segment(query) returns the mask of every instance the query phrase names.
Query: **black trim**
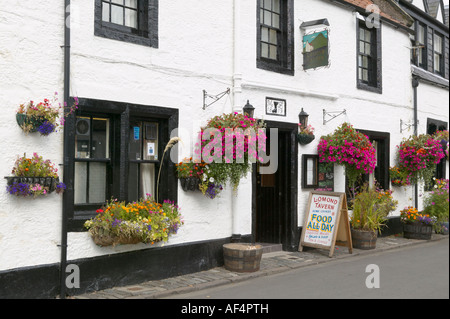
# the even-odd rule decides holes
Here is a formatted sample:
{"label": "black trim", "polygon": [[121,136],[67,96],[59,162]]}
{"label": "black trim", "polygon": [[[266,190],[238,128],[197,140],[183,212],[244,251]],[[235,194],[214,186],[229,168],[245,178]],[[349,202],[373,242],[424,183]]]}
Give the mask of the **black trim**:
{"label": "black trim", "polygon": [[[279,45],[278,53],[279,57],[278,60],[273,60],[261,57],[261,48],[260,44],[261,38],[261,33],[260,26],[261,28],[260,16],[261,0],[258,0],[257,5],[257,15],[256,19],[257,23],[257,35],[256,39],[257,45],[257,59],[256,64],[257,68],[270,71],[288,75],[294,75],[295,71],[294,70],[294,0],[284,0],[280,1],[282,15],[281,16],[280,21],[282,32],[281,36],[282,38]],[[286,5],[282,4],[286,1]]]}
{"label": "black trim", "polygon": [[[73,288],[67,289],[67,295],[76,295],[119,286],[129,285],[202,271],[223,265],[223,254],[222,245],[231,242],[231,237],[206,241],[162,247],[156,247],[122,253],[112,254],[82,259],[68,261],[67,265],[74,264],[80,268],[80,289]],[[56,298],[59,291],[59,264],[51,264],[0,271],[0,299],[18,298],[22,299],[29,298]],[[250,235],[245,235],[243,241],[250,242]]]}
{"label": "black trim", "polygon": [[108,22],[102,21],[102,0],[95,0],[95,12],[94,35],[110,39],[122,41],[130,43],[158,48],[159,43],[158,36],[158,26],[159,4],[159,0],[143,0],[139,1],[138,17],[139,25],[137,29],[132,28]]}
{"label": "black trim", "polygon": [[360,53],[359,54],[360,42],[360,30],[361,24],[366,23],[357,18],[357,33],[356,38],[357,42],[356,63],[357,68],[356,72],[357,84],[357,88],[376,93],[382,94],[382,48],[381,29],[382,25],[381,20],[379,27],[375,27],[366,30],[371,31],[372,37],[375,36],[376,40],[372,42],[371,48],[371,52],[376,52],[372,66],[369,66],[369,69],[372,68],[372,75],[369,74],[369,78],[374,76],[368,84],[359,79],[359,63],[358,61]]}
{"label": "black trim", "polygon": [[[111,148],[112,184],[111,189],[112,195],[119,200],[128,200],[128,173],[129,161],[128,154],[129,126],[130,118],[150,118],[160,120],[160,139],[158,154],[163,154],[164,147],[169,140],[171,131],[178,127],[178,109],[169,108],[147,105],[140,105],[113,101],[79,98],[79,103],[77,114],[103,114],[114,120],[112,131]],[[74,174],[75,152],[75,130],[76,116],[73,114],[66,119],[65,128],[64,181],[67,187],[63,199],[63,208],[67,214],[69,220],[68,227],[69,231],[84,231],[83,226],[84,221],[95,216],[95,211],[99,206],[91,205],[81,206],[77,205],[79,210],[75,213],[74,196]],[[174,164],[166,154],[161,172],[159,191],[159,199],[168,199],[177,202],[177,179],[175,175]]]}

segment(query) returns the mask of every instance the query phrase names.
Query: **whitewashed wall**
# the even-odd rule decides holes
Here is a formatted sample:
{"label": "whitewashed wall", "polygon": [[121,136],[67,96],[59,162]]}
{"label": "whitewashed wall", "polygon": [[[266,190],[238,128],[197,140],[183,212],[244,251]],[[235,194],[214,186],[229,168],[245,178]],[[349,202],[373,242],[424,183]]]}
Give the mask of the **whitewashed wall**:
{"label": "whitewashed wall", "polygon": [[[356,89],[356,17],[351,11],[324,1],[304,0],[295,3],[295,77],[256,69],[256,1],[239,1],[239,20],[233,20],[233,1],[189,1],[183,0],[159,1],[159,48],[155,49],[94,36],[94,1],[72,0],[71,28],[72,38],[71,95],[82,97],[175,108],[179,109],[179,127],[189,134],[179,135],[186,141],[212,116],[233,111],[233,106],[243,106],[248,98],[255,108],[255,117],[297,124],[301,107],[310,114],[309,121],[316,129],[316,141],[306,146],[299,146],[299,154],[315,154],[319,137],[331,132],[344,121],[350,122],[358,129],[391,133],[391,165],[395,157],[395,147],[407,133],[400,134],[399,120],[412,119],[413,110],[409,55],[409,36],[401,31],[383,24],[383,95]],[[63,6],[46,1],[0,1],[0,105],[3,113],[0,119],[1,149],[6,151],[0,158],[2,176],[9,175],[16,156],[35,151],[57,163],[62,163],[62,132],[44,138],[37,135],[25,136],[15,122],[15,111],[19,104],[31,99],[38,100],[51,96],[56,90],[62,94],[63,72]],[[0,270],[59,262],[59,250],[61,214],[61,199],[55,194],[39,199],[18,199],[0,190]],[[241,182],[238,195],[234,196],[229,188],[213,201],[199,194],[185,193],[179,188],[178,197],[185,223],[177,235],[170,239],[168,245],[229,237],[234,233],[251,234],[251,176]],[[328,69],[302,71],[301,22],[326,18],[330,21],[331,65]],[[96,247],[87,233],[68,233],[68,259],[74,259],[147,248],[145,244],[104,248]],[[285,118],[266,116],[264,110],[265,96],[287,99],[287,114]],[[213,95],[228,89],[241,94],[228,96],[202,111],[203,89]],[[298,225],[302,226],[308,192],[301,189],[299,174]],[[347,114],[322,125],[322,108],[328,111],[347,110]],[[403,206],[411,202],[412,189],[394,193]],[[343,191],[344,175],[341,167],[336,167],[335,190]],[[448,112],[438,107],[431,112],[445,115],[448,122]],[[240,29],[238,41],[234,39],[235,26]],[[429,99],[444,99],[440,91]],[[183,152],[190,154],[185,142]],[[242,77],[242,82],[232,82]]]}

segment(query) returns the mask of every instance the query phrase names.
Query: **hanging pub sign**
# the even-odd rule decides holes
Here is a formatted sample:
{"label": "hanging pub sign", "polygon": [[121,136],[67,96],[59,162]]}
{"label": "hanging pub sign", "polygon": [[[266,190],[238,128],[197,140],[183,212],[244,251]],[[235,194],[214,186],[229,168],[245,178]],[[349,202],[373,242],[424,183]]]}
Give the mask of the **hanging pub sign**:
{"label": "hanging pub sign", "polygon": [[352,244],[346,197],[345,193],[314,191],[310,192],[310,193],[299,245],[299,251],[302,251],[304,246],[318,248],[329,249],[329,257],[332,257],[334,251],[335,245],[347,246],[350,254],[352,253]]}
{"label": "hanging pub sign", "polygon": [[303,66],[304,70],[310,69],[314,69],[320,67],[327,67],[329,64],[329,31],[326,29],[322,31],[310,33],[303,36]]}

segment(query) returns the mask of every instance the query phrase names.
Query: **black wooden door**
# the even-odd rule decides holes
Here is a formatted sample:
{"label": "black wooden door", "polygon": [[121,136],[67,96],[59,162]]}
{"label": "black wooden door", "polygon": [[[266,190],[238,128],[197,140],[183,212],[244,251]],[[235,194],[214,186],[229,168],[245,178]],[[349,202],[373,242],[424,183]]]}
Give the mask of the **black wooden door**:
{"label": "black wooden door", "polygon": [[[256,181],[256,221],[255,238],[257,242],[270,243],[278,243],[287,244],[290,226],[291,200],[290,186],[291,184],[291,171],[290,167],[291,149],[291,132],[278,131],[278,148],[276,149],[278,153],[278,168],[274,174],[260,174],[260,166],[265,164],[257,164]],[[267,151],[269,151],[270,147],[271,138],[268,133]]]}

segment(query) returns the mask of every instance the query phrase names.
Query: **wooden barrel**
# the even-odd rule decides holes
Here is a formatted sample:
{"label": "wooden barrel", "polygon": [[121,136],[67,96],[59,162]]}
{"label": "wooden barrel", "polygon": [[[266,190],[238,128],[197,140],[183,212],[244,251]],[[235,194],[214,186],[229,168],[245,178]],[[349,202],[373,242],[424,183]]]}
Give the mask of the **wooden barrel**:
{"label": "wooden barrel", "polygon": [[373,231],[358,230],[352,229],[351,231],[352,239],[352,243],[354,248],[366,250],[373,249],[376,247],[377,235],[377,233]]}
{"label": "wooden barrel", "polygon": [[404,238],[412,239],[416,239],[427,240],[431,239],[432,233],[432,226],[430,225],[424,225],[420,223],[417,223],[413,224],[404,224],[403,227],[403,234]]}
{"label": "wooden barrel", "polygon": [[252,272],[260,270],[260,263],[263,249],[261,245],[254,245],[242,243],[231,243],[223,245],[224,265],[226,269],[231,271],[238,272]]}

